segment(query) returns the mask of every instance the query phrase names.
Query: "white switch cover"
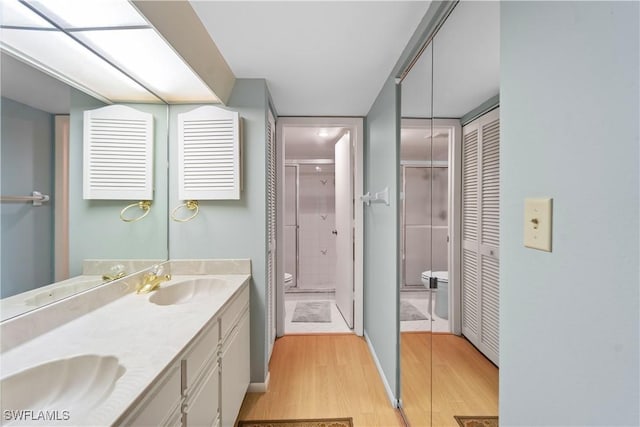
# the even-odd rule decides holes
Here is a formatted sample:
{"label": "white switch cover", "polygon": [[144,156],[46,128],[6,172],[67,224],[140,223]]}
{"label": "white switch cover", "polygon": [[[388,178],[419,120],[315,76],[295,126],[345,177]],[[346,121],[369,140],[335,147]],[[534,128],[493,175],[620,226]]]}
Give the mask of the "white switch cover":
{"label": "white switch cover", "polygon": [[524,246],[530,248],[551,252],[552,246],[552,198],[525,198],[524,221]]}

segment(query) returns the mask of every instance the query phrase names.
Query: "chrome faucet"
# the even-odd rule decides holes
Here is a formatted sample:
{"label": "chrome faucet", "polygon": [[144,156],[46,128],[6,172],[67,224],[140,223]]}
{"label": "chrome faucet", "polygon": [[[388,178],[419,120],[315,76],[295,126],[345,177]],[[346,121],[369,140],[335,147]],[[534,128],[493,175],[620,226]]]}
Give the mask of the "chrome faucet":
{"label": "chrome faucet", "polygon": [[155,264],[149,272],[145,273],[140,284],[136,287],[136,293],[141,294],[148,293],[153,291],[159,288],[161,282],[171,280],[171,274],[162,275],[163,268]]}

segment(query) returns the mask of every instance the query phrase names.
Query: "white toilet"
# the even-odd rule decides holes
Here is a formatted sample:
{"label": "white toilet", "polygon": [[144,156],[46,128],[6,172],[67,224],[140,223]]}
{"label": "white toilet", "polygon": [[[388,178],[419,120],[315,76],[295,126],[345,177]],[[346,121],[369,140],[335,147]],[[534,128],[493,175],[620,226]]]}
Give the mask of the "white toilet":
{"label": "white toilet", "polygon": [[[430,289],[430,278],[434,277],[437,279],[436,298],[434,311],[437,316],[444,319],[448,319],[448,271],[436,271],[426,270],[421,275],[421,280],[424,286],[428,289]],[[431,292],[429,298],[429,303],[431,303]]]}

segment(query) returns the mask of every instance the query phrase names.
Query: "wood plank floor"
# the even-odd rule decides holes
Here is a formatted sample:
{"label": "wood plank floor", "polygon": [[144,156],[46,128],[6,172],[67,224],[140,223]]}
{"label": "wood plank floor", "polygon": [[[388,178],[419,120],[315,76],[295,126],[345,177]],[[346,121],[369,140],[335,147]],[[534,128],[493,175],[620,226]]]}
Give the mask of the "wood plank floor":
{"label": "wood plank floor", "polygon": [[404,426],[399,412],[392,407],[367,346],[365,340],[352,334],[347,335],[330,335],[286,336],[277,340],[274,347],[270,365],[270,378],[269,390],[265,393],[248,393],[242,405],[238,420],[353,417],[354,427]]}
{"label": "wood plank floor", "polygon": [[[270,365],[271,381],[267,393],[248,393],[242,405],[238,420],[353,417],[355,427],[392,427],[404,425],[398,411],[392,408],[364,339],[348,333],[348,335],[332,335],[286,336],[276,341]],[[442,427],[457,426],[453,415],[498,415],[498,369],[463,338],[447,334],[403,333],[401,341],[402,387],[404,408],[412,427],[427,426]]]}
{"label": "wood plank floor", "polygon": [[449,427],[458,427],[453,415],[486,416],[498,416],[498,369],[464,338],[448,334],[412,333],[401,333],[401,380],[404,411],[412,427],[426,426]]}

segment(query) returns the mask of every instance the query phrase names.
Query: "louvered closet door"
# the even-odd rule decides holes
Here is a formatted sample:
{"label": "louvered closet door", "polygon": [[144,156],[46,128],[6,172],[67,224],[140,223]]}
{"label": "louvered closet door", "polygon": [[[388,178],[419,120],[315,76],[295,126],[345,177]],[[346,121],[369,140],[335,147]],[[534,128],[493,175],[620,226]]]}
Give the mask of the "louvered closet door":
{"label": "louvered closet door", "polygon": [[463,127],[463,195],[462,218],[463,224],[462,231],[463,235],[462,272],[462,333],[471,340],[477,339],[479,326],[478,315],[478,231],[478,196],[479,192],[478,187],[478,137],[479,131],[476,123]]}
{"label": "louvered closet door", "polygon": [[276,271],[276,187],[277,180],[276,165],[275,120],[270,110],[269,113],[266,133],[267,139],[267,217],[268,245],[267,268],[267,312],[268,358],[270,358],[276,336],[276,326],[275,317],[276,305],[275,300],[277,280]]}
{"label": "louvered closet door", "polygon": [[463,283],[462,298],[463,334],[491,360],[497,365],[499,364],[499,144],[499,110],[495,109],[463,128],[463,246],[462,267]]}

